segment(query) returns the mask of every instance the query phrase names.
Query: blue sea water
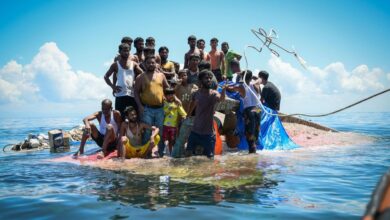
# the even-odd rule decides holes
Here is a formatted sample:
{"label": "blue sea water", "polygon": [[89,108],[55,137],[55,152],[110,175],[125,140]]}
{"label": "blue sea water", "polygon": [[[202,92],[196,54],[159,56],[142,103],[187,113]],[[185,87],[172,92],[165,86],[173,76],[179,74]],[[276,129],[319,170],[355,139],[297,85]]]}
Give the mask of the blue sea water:
{"label": "blue sea water", "polygon": [[[336,146],[304,149],[296,151],[266,152],[259,152],[260,161],[257,167],[264,172],[263,180],[253,184],[230,188],[209,185],[170,181],[162,181],[159,176],[138,175],[120,171],[113,171],[73,164],[50,162],[46,160],[70,154],[71,153],[51,153],[47,150],[42,151],[17,153],[7,152],[0,152],[0,219],[71,219],[75,218],[112,219],[284,219],[360,219],[373,190],[379,179],[390,167],[390,113],[345,113],[313,120],[340,131],[354,132],[373,137],[373,142],[348,146]],[[80,118],[18,119],[2,118],[0,122],[0,146],[24,140],[28,133],[44,133],[55,128],[69,129],[81,123]],[[76,151],[77,145],[73,145],[71,151]]]}

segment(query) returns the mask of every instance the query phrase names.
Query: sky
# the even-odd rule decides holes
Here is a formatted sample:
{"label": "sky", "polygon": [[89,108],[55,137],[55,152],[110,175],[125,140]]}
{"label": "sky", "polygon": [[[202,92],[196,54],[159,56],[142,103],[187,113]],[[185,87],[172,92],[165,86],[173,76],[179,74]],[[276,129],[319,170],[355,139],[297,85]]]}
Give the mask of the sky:
{"label": "sky", "polygon": [[[116,54],[121,38],[125,36],[146,38],[152,35],[156,40],[156,47],[167,46],[170,50],[169,59],[180,63],[184,63],[184,55],[188,50],[187,37],[192,34],[206,40],[206,51],[210,51],[209,40],[215,36],[220,42],[229,41],[230,48],[242,54],[246,51],[249,69],[256,71],[265,70],[271,74],[269,80],[279,87],[282,93],[281,111],[287,113],[325,113],[343,107],[377,92],[390,88],[390,42],[390,1],[360,0],[320,0],[272,1],[248,0],[234,1],[228,0],[218,1],[178,1],[174,0],[160,1],[154,0],[146,1],[114,0],[110,1],[70,0],[66,1],[34,0],[0,0],[0,105],[1,117],[82,117],[100,109],[100,100],[107,98],[113,99],[110,90],[102,78]],[[249,45],[260,46],[261,42],[251,33],[251,29],[260,29],[267,30],[274,29],[279,37],[273,41],[289,50],[294,49],[306,62],[307,69],[302,67],[292,55],[279,50],[280,57],[273,56],[266,48],[260,54],[245,47]],[[381,96],[349,110],[360,112],[390,112],[390,93]],[[246,68],[244,58],[241,62],[242,69]]]}

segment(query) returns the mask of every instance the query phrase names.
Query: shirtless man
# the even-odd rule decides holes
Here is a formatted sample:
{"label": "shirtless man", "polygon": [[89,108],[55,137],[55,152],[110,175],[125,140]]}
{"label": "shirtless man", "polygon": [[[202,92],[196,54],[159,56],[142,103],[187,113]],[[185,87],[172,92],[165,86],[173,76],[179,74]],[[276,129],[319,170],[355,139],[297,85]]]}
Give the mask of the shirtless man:
{"label": "shirtless man", "polygon": [[136,49],[136,53],[134,53],[135,58],[137,63],[139,64],[143,62],[144,60],[144,56],[143,52],[144,46],[144,39],[140,37],[137,37],[134,41],[134,46]]}
{"label": "shirtless man", "polygon": [[207,53],[205,51],[205,41],[204,39],[200,39],[198,40],[197,41],[197,48],[200,49],[201,53],[203,53],[203,57],[201,57],[202,60],[206,60],[207,56]]}
{"label": "shirtless man", "polygon": [[196,46],[196,37],[193,35],[192,35],[188,37],[188,43],[190,47],[190,50],[185,54],[184,61],[184,68],[188,68],[189,64],[190,56],[193,54],[195,54],[201,57],[201,51]]}
{"label": "shirtless man", "polygon": [[[145,64],[146,70],[143,74],[139,75],[136,79],[135,88],[135,99],[137,103],[139,109],[139,113],[141,117],[143,122],[152,126],[159,128],[160,136],[162,136],[163,125],[164,117],[163,103],[164,93],[164,89],[169,87],[168,81],[163,73],[157,70],[157,65],[155,56],[147,56],[145,59]],[[160,142],[158,145],[160,158],[164,155],[164,143]],[[150,132],[146,131],[144,137],[144,141],[145,143],[150,136]]]}
{"label": "shirtless man", "polygon": [[[159,129],[153,126],[140,122],[139,122],[136,109],[129,105],[125,110],[126,117],[128,121],[124,121],[121,126],[120,131],[120,140],[118,144],[118,157],[121,157],[122,159],[141,158],[146,158],[156,144],[158,144],[160,140],[160,136],[158,135]],[[151,130],[152,132],[149,140],[146,144],[142,145],[142,137],[145,130]]]}
{"label": "shirtless man", "polygon": [[[84,118],[83,121],[85,125],[85,129],[81,140],[79,150],[73,156],[79,156],[80,154],[84,154],[84,147],[87,140],[89,136],[94,140],[99,147],[101,147],[105,157],[112,151],[116,149],[116,140],[118,128],[121,124],[122,120],[119,111],[113,110],[112,107],[112,102],[108,99],[104,99],[101,104],[101,111],[96,112]],[[99,130],[94,124],[89,122],[97,119],[99,123]]]}
{"label": "shirtless man", "polygon": [[212,38],[210,41],[211,50],[207,55],[207,61],[210,61],[211,66],[211,70],[214,74],[217,79],[218,82],[220,82],[224,80],[221,69],[225,65],[224,62],[224,53],[221,51],[217,49],[218,43],[218,39],[216,38]]}
{"label": "shirtless man", "polygon": [[[127,106],[137,107],[134,97],[134,89],[133,89],[136,76],[143,72],[139,65],[135,62],[130,59],[130,45],[123,43],[119,47],[119,51],[120,55],[119,59],[112,64],[106,73],[104,77],[106,83],[112,88],[113,94],[116,98],[115,99],[115,109],[119,111],[124,119],[124,111]],[[113,81],[110,80],[111,75],[113,75]]]}
{"label": "shirtless man", "polygon": [[[155,38],[151,37],[148,37],[145,42],[145,47],[147,47],[155,49]],[[161,58],[159,54],[152,54],[155,55],[156,59],[156,61],[160,66],[161,64]],[[145,55],[144,55],[145,57],[147,56]]]}

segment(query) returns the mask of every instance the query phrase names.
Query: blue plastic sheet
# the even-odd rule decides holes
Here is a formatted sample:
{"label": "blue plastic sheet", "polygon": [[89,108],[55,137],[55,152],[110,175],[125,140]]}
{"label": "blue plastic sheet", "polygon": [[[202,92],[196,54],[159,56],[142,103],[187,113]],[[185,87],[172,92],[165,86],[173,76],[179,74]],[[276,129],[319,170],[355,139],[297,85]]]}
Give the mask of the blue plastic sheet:
{"label": "blue plastic sheet", "polygon": [[[262,107],[260,123],[260,130],[257,147],[258,150],[291,150],[300,147],[292,141],[289,137],[282,124],[279,117],[276,115],[272,115],[265,113],[265,111],[272,114],[277,114],[277,112],[263,105]],[[231,92],[227,91],[226,94],[228,97],[239,101],[240,105],[239,109],[236,113],[237,119],[237,123],[236,127],[235,132],[240,138],[240,142],[238,146],[237,146],[239,150],[248,150],[249,148],[248,144],[245,137],[245,128],[243,116],[243,100],[238,92]],[[226,83],[222,81],[219,85],[218,91],[221,92],[221,87]],[[237,85],[238,83],[229,82],[228,85]]]}
{"label": "blue plastic sheet", "polygon": [[277,111],[271,109],[263,105],[261,113],[261,118],[259,140],[259,144],[258,149],[273,150],[291,150],[300,147],[292,141],[285,130],[281,122],[280,118],[276,115],[271,115],[266,113],[266,112],[274,114],[277,114]]}

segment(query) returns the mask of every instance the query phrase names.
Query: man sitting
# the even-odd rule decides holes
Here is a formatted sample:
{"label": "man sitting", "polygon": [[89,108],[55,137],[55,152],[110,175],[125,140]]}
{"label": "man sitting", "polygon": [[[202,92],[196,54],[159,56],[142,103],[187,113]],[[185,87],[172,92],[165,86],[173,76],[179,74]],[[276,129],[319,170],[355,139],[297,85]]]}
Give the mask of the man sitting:
{"label": "man sitting", "polygon": [[[121,157],[122,159],[141,158],[146,158],[149,153],[153,148],[155,146],[159,143],[160,139],[159,132],[159,128],[154,127],[144,123],[139,122],[136,110],[131,106],[130,106],[125,109],[125,115],[128,120],[121,124],[120,135],[121,139],[118,145],[118,157]],[[146,144],[142,145],[142,140],[143,134],[146,129],[152,130],[152,133],[150,139]]]}
{"label": "man sitting", "polygon": [[261,80],[261,84],[265,85],[264,86],[261,91],[261,100],[263,104],[272,109],[278,111],[280,110],[281,95],[279,90],[272,82],[268,81],[269,74],[265,71],[260,71],[258,75]]}
{"label": "man sitting", "polygon": [[[104,99],[101,104],[102,106],[102,110],[94,113],[84,118],[83,121],[85,125],[85,129],[82,137],[79,149],[73,156],[78,156],[84,153],[84,147],[87,140],[89,136],[95,141],[98,146],[102,148],[105,157],[112,151],[116,149],[116,140],[118,128],[121,124],[122,121],[120,112],[112,109],[112,101],[108,99]],[[89,122],[97,119],[99,123],[99,130],[94,124]]]}

